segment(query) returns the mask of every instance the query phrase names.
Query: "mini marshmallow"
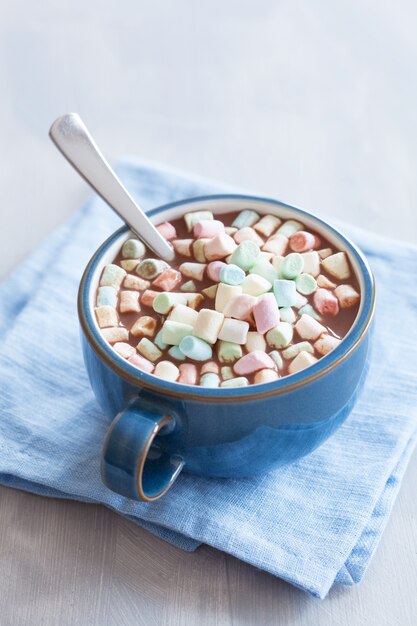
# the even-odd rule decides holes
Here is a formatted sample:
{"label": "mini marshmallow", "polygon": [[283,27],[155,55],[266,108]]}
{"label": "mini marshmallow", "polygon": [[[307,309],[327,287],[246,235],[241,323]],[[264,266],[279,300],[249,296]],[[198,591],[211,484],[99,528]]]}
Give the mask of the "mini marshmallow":
{"label": "mini marshmallow", "polygon": [[314,349],[312,345],[308,341],[304,341],[292,345],[285,349],[282,353],[282,357],[287,360],[290,360],[296,357],[300,352],[304,351],[309,353],[314,354]]}
{"label": "mini marshmallow", "polygon": [[143,291],[150,287],[150,282],[139,277],[131,275],[127,275],[123,282],[123,287],[130,290]]}
{"label": "mini marshmallow", "polygon": [[233,366],[234,372],[239,375],[243,375],[252,374],[261,369],[274,369],[274,362],[265,352],[258,350],[245,355],[236,362]]}
{"label": "mini marshmallow", "polygon": [[162,350],[166,349],[168,346],[169,345],[162,341],[162,327],[158,332],[154,339],[155,344]]}
{"label": "mini marshmallow", "polygon": [[294,298],[295,300],[294,306],[295,308],[299,309],[304,306],[308,303],[308,299],[297,291],[296,290]]}
{"label": "mini marshmallow", "polygon": [[287,220],[281,225],[277,231],[278,234],[282,234],[288,238],[290,237],[295,233],[303,229],[303,225],[297,221],[295,220]]}
{"label": "mini marshmallow", "polygon": [[286,322],[280,322],[276,327],[268,332],[266,336],[266,340],[269,346],[275,348],[281,349],[287,347],[291,343],[293,336],[293,329],[292,325]]}
{"label": "mini marshmallow", "polygon": [[259,333],[264,334],[276,326],[280,320],[280,315],[276,299],[273,293],[267,293],[260,297],[253,308],[253,314],[257,330]]}
{"label": "mini marshmallow", "polygon": [[320,272],[320,258],[316,250],[310,252],[302,253],[302,257],[304,262],[303,272],[309,274],[310,274],[314,277],[318,276]]}
{"label": "mini marshmallow", "polygon": [[293,374],[304,369],[309,366],[314,364],[318,361],[313,355],[307,352],[303,351],[297,355],[293,361],[289,364],[288,369],[289,374]]}
{"label": "mini marshmallow", "polygon": [[222,367],[221,368],[221,376],[223,380],[228,380],[234,378],[234,374],[233,369],[229,366],[224,366]]}
{"label": "mini marshmallow", "polygon": [[220,273],[222,268],[226,268],[227,264],[222,261],[211,261],[207,266],[207,275],[209,279],[215,282],[220,282]]}
{"label": "mini marshmallow", "polygon": [[241,229],[245,227],[249,227],[254,225],[259,219],[259,215],[255,211],[246,209],[240,212],[233,221],[232,226]]}
{"label": "mini marshmallow", "polygon": [[205,253],[205,245],[212,239],[206,238],[200,238],[202,239],[197,239],[193,242],[192,247],[192,252],[194,257],[197,262],[204,263],[208,260]]}
{"label": "mini marshmallow", "polygon": [[218,336],[223,323],[224,317],[223,313],[210,309],[201,309],[198,313],[194,328],[193,335],[213,345],[217,340]]}
{"label": "mini marshmallow", "polygon": [[102,328],[118,326],[119,321],[118,316],[116,309],[110,306],[106,305],[104,306],[96,307],[95,312],[99,327]]}
{"label": "mini marshmallow", "polygon": [[130,329],[130,333],[135,337],[143,335],[146,336],[153,336],[155,333],[157,322],[155,319],[149,316],[140,316],[136,321]]}
{"label": "mini marshmallow", "polygon": [[218,286],[215,298],[215,310],[220,312],[224,312],[225,307],[232,301],[234,297],[242,293],[242,286],[237,286],[227,285],[223,283],[219,283]]}
{"label": "mini marshmallow", "polygon": [[197,289],[197,287],[194,281],[192,280],[191,280],[184,283],[180,286],[181,291],[190,292],[195,292]]}
{"label": "mini marshmallow", "polygon": [[113,345],[113,349],[121,356],[126,359],[127,359],[136,354],[136,352],[135,348],[128,343],[124,342],[117,342]]}
{"label": "mini marshmallow", "polygon": [[298,292],[304,295],[309,295],[313,293],[317,287],[317,283],[314,277],[309,274],[305,273],[301,273],[301,274],[297,276],[295,280],[296,288]]}
{"label": "mini marshmallow", "polygon": [[247,352],[260,351],[266,351],[266,342],[264,336],[258,332],[254,331],[250,331],[247,335],[247,340],[245,346]]}
{"label": "mini marshmallow", "polygon": [[304,231],[300,230],[292,235],[289,239],[289,245],[292,251],[300,253],[305,252],[315,249],[316,241],[316,237],[311,233]]}
{"label": "mini marshmallow", "polygon": [[278,275],[271,262],[264,258],[259,256],[254,266],[250,269],[249,274],[255,274],[263,278],[272,284],[276,278],[277,279]]}
{"label": "mini marshmallow", "polygon": [[128,272],[131,272],[135,270],[138,264],[139,260],[137,259],[124,259],[120,261],[120,266],[125,270]]}
{"label": "mini marshmallow", "polygon": [[180,265],[179,268],[180,271],[183,275],[199,281],[203,280],[204,275],[207,265],[202,263],[185,262]]}
{"label": "mini marshmallow", "polygon": [[216,343],[218,359],[222,363],[231,363],[242,357],[242,347],[238,344],[226,341],[221,340]]}
{"label": "mini marshmallow", "polygon": [[229,235],[232,236],[236,233],[238,229],[234,227],[230,226],[225,226],[224,232]]}
{"label": "mini marshmallow", "polygon": [[157,259],[149,258],[141,261],[136,268],[136,272],[141,278],[150,280],[154,279],[166,269],[168,268],[167,262]]}
{"label": "mini marshmallow", "polygon": [[168,313],[176,304],[187,304],[189,299],[190,294],[171,292],[162,292],[157,295],[153,301],[152,305],[155,312],[160,313],[164,315]]}
{"label": "mini marshmallow", "polygon": [[317,285],[320,287],[332,290],[336,288],[337,285],[331,281],[325,276],[321,274],[317,277]]}
{"label": "mini marshmallow", "polygon": [[172,268],[167,268],[153,281],[152,285],[161,289],[166,292],[172,291],[182,280],[182,276],[180,272]]}
{"label": "mini marshmallow", "polygon": [[129,239],[124,242],[121,251],[122,257],[125,259],[138,259],[144,256],[146,252],[146,248],[142,241],[135,239]]}
{"label": "mini marshmallow", "polygon": [[245,277],[245,272],[238,266],[233,264],[229,264],[221,268],[220,273],[220,282],[231,285],[240,285],[243,281]]}
{"label": "mini marshmallow", "polygon": [[178,382],[191,385],[196,385],[197,381],[197,369],[195,365],[187,363],[185,364],[181,364],[179,367],[180,376],[179,377]]}
{"label": "mini marshmallow", "polygon": [[253,242],[260,247],[264,245],[264,241],[256,232],[253,228],[249,227],[244,227],[236,232],[233,236],[236,243],[239,244],[244,241],[248,240]]}
{"label": "mini marshmallow", "polygon": [[271,290],[273,284],[261,276],[257,274],[248,274],[244,279],[241,284],[243,293],[254,296],[259,296]]}
{"label": "mini marshmallow", "polygon": [[275,234],[266,241],[262,248],[263,251],[270,252],[276,255],[281,256],[285,254],[288,244],[288,238],[284,236],[279,234]]}
{"label": "mini marshmallow", "polygon": [[212,238],[224,231],[224,225],[222,221],[216,220],[203,220],[196,223],[193,228],[194,232],[194,236],[197,238]]}
{"label": "mini marshmallow", "polygon": [[155,299],[159,294],[161,292],[157,292],[153,290],[147,289],[146,289],[140,297],[140,301],[143,306],[152,307],[153,307],[153,303]]}
{"label": "mini marshmallow", "polygon": [[[252,311],[257,301],[256,298],[247,294],[240,294],[232,297],[229,301],[224,308],[223,312],[226,317],[231,317],[242,320],[248,321],[252,321]],[[219,291],[222,284],[220,282]]]}
{"label": "mini marshmallow", "polygon": [[319,288],[314,292],[313,299],[313,304],[318,313],[325,316],[328,315],[332,316],[336,316],[339,312],[339,305],[338,301],[336,297],[333,293],[328,290],[323,288]]}
{"label": "mini marshmallow", "polygon": [[212,261],[224,258],[233,253],[237,246],[233,238],[225,233],[220,233],[206,243],[204,247],[204,252],[207,260]]}
{"label": "mini marshmallow", "polygon": [[204,211],[199,211],[187,213],[183,216],[187,227],[188,232],[192,231],[195,224],[198,222],[209,220],[213,220],[214,218],[212,211],[206,211],[202,210]]}
{"label": "mini marshmallow", "polygon": [[328,334],[323,334],[314,344],[314,348],[319,354],[323,356],[327,354],[340,345],[341,340]]}
{"label": "mini marshmallow", "polygon": [[168,320],[180,322],[191,325],[193,328],[197,320],[199,313],[194,309],[183,304],[176,304],[170,312],[168,316]]}
{"label": "mini marshmallow", "polygon": [[154,365],[147,359],[143,357],[138,354],[135,354],[128,358],[128,362],[133,365],[142,370],[148,373],[152,373],[154,370]]}
{"label": "mini marshmallow", "polygon": [[271,382],[275,381],[279,379],[279,376],[277,372],[271,369],[262,369],[257,372],[254,377],[254,383],[257,384],[262,384]]}
{"label": "mini marshmallow", "polygon": [[245,321],[228,318],[227,317],[224,321],[218,336],[218,339],[225,341],[234,343],[242,345],[246,343],[249,327],[249,323]]}
{"label": "mini marshmallow", "polygon": [[167,240],[170,241],[174,239],[176,239],[177,235],[175,227],[169,222],[164,222],[156,226],[156,228],[161,235]]}
{"label": "mini marshmallow", "polygon": [[219,387],[220,383],[220,379],[218,375],[210,372],[205,374],[200,377],[200,386],[207,388],[215,388]]}
{"label": "mini marshmallow", "polygon": [[271,261],[271,263],[273,267],[277,274],[277,276],[275,277],[282,278],[281,273],[280,274],[281,267],[285,257],[280,255],[274,255]]}
{"label": "mini marshmallow", "polygon": [[258,246],[252,241],[246,240],[239,244],[232,254],[230,262],[240,267],[242,270],[247,271],[251,269],[255,264],[260,252],[259,246]]}
{"label": "mini marshmallow", "polygon": [[204,296],[210,299],[215,299],[217,294],[218,286],[217,284],[216,284],[202,290],[202,294],[204,294]]}
{"label": "mini marshmallow", "polygon": [[120,296],[119,309],[121,313],[129,313],[140,312],[141,308],[139,302],[139,292],[135,291],[124,290],[120,292]]}
{"label": "mini marshmallow", "polygon": [[193,326],[189,324],[171,320],[165,320],[162,329],[162,341],[169,345],[180,345],[183,338],[193,333]]}
{"label": "mini marshmallow", "polygon": [[359,293],[350,285],[346,284],[342,284],[337,287],[334,291],[334,293],[338,299],[340,307],[344,309],[352,307],[359,303],[360,297]]}
{"label": "mini marshmallow", "polygon": [[211,373],[218,374],[219,372],[219,367],[217,363],[213,361],[208,361],[201,366],[201,374]]}
{"label": "mini marshmallow", "polygon": [[322,265],[325,270],[334,277],[340,280],[344,280],[350,277],[350,269],[348,260],[345,252],[340,252],[329,256],[322,260]]}
{"label": "mini marshmallow", "polygon": [[277,303],[279,307],[290,307],[296,305],[296,286],[293,280],[276,279],[274,282],[274,288],[273,286],[274,293]]}
{"label": "mini marshmallow", "polygon": [[190,335],[183,338],[179,346],[181,351],[189,358],[193,360],[200,361],[204,361],[212,359],[212,349],[210,345],[203,340],[197,337]]}
{"label": "mini marshmallow", "polygon": [[269,352],[269,355],[272,359],[277,369],[282,369],[283,365],[283,361],[281,356],[279,352],[276,350],[272,350],[273,351]]}
{"label": "mini marshmallow", "polygon": [[176,360],[181,361],[185,361],[186,357],[183,352],[179,349],[179,346],[175,345],[174,345],[169,348],[167,352],[168,352],[169,356]]}
{"label": "mini marshmallow", "polygon": [[111,328],[105,328],[101,329],[101,333],[104,338],[108,343],[113,344],[117,342],[127,342],[129,337],[129,332],[126,328],[122,327],[113,327]]}
{"label": "mini marshmallow", "polygon": [[315,319],[320,322],[323,321],[322,318],[315,310],[310,304],[305,305],[299,309],[299,314],[302,315],[304,314],[309,315]]}
{"label": "mini marshmallow", "polygon": [[303,257],[298,253],[293,252],[287,255],[284,259],[281,265],[280,270],[280,275],[285,279],[294,279],[303,272],[304,262]]}
{"label": "mini marshmallow", "polygon": [[281,321],[284,321],[291,324],[295,323],[296,319],[296,315],[292,307],[283,307],[279,309],[279,312]]}
{"label": "mini marshmallow", "polygon": [[326,331],[325,327],[312,317],[308,315],[303,314],[297,322],[294,327],[300,337],[307,340],[316,340],[322,333]]}
{"label": "mini marshmallow", "polygon": [[245,387],[249,385],[249,380],[245,377],[235,377],[237,378],[232,378],[222,382],[219,387],[226,388],[234,388]]}
{"label": "mini marshmallow", "polygon": [[270,237],[272,234],[278,227],[282,223],[279,218],[273,215],[268,214],[262,217],[253,227],[255,230],[266,237]]}
{"label": "mini marshmallow", "polygon": [[269,262],[271,261],[274,256],[275,255],[271,252],[268,252],[260,250],[259,256],[258,259],[263,259]]}
{"label": "mini marshmallow", "polygon": [[136,346],[137,351],[141,353],[144,357],[153,362],[159,359],[162,355],[161,351],[155,344],[145,337],[144,336]]}
{"label": "mini marshmallow", "polygon": [[104,306],[110,306],[116,308],[117,305],[118,295],[117,291],[111,286],[104,286],[98,288],[97,297],[97,307]]}
{"label": "mini marshmallow", "polygon": [[180,373],[178,367],[170,361],[160,361],[156,366],[154,371],[154,375],[165,380],[173,382],[177,381]]}
{"label": "mini marshmallow", "polygon": [[204,296],[202,294],[198,293],[189,293],[187,299],[187,305],[192,308],[196,310],[204,300]]}
{"label": "mini marshmallow", "polygon": [[333,254],[333,250],[330,248],[326,248],[324,249],[318,250],[318,253],[321,259],[324,259],[332,255]]}
{"label": "mini marshmallow", "polygon": [[191,257],[191,247],[193,243],[194,239],[180,239],[172,241],[172,244],[176,253],[182,256]]}
{"label": "mini marshmallow", "polygon": [[100,279],[100,286],[112,286],[118,289],[126,275],[126,271],[122,268],[117,265],[113,264],[109,264],[104,267],[104,269]]}

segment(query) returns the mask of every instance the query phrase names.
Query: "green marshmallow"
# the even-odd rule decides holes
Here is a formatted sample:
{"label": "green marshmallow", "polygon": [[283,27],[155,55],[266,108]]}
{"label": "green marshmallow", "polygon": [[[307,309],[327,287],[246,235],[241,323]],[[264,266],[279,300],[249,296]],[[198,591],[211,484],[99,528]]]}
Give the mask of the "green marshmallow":
{"label": "green marshmallow", "polygon": [[177,360],[183,361],[187,358],[177,345],[173,345],[168,351],[168,354],[173,358]]}
{"label": "green marshmallow", "polygon": [[259,257],[254,265],[249,272],[251,274],[256,274],[260,276],[272,284],[278,277],[277,272],[270,262],[266,259],[262,257]]}
{"label": "green marshmallow", "polygon": [[241,211],[237,217],[233,220],[232,227],[236,228],[241,229],[245,227],[249,227],[256,223],[259,219],[259,214],[252,210],[246,209]]}
{"label": "green marshmallow", "polygon": [[201,211],[192,212],[184,214],[184,220],[185,220],[188,231],[192,231],[195,224],[201,221],[206,220],[213,220],[214,218],[212,211],[203,210]]}
{"label": "green marshmallow", "polygon": [[220,363],[231,363],[242,357],[242,349],[240,345],[235,343],[219,340],[218,343],[217,352]]}
{"label": "green marshmallow", "polygon": [[184,283],[184,284],[180,286],[181,291],[190,292],[195,292],[197,291],[197,287],[193,280],[191,280]]}
{"label": "green marshmallow", "polygon": [[179,345],[182,339],[188,335],[192,335],[193,331],[193,327],[191,325],[178,322],[170,320],[166,320],[163,325],[162,330],[162,341],[169,345]]}
{"label": "green marshmallow", "polygon": [[237,378],[232,378],[222,382],[220,386],[220,387],[227,388],[241,387],[245,387],[249,385],[249,380],[245,377],[235,377]]}
{"label": "green marshmallow", "polygon": [[167,263],[161,260],[157,259],[145,259],[140,262],[136,268],[136,273],[142,278],[151,280],[155,278],[160,274],[168,267]]}
{"label": "green marshmallow", "polygon": [[280,319],[281,321],[293,324],[296,320],[296,315],[294,311],[291,307],[284,307],[279,310],[280,315]]}
{"label": "green marshmallow", "polygon": [[305,305],[299,309],[299,314],[302,315],[304,314],[309,315],[318,321],[321,322],[323,319],[310,304]]}
{"label": "green marshmallow", "polygon": [[230,257],[230,263],[236,265],[245,271],[250,270],[255,264],[259,256],[260,252],[259,246],[257,246],[253,241],[245,240],[239,244],[235,250]]}
{"label": "green marshmallow", "polygon": [[232,378],[234,377],[234,373],[232,368],[229,366],[225,366],[221,367],[221,376],[223,380],[227,380]]}
{"label": "green marshmallow", "polygon": [[303,229],[303,225],[295,220],[287,220],[287,221],[283,223],[277,231],[277,233],[285,236],[289,238],[296,232]]}
{"label": "green marshmallow", "polygon": [[123,280],[126,275],[126,271],[122,268],[117,265],[113,264],[107,264],[104,269],[100,279],[100,286],[112,286],[117,289],[119,288]]}
{"label": "green marshmallow", "polygon": [[171,308],[177,304],[182,304],[187,305],[187,301],[188,299],[187,294],[176,293],[170,292],[163,292],[157,295],[153,302],[153,308],[155,312],[159,313],[164,315],[168,313]]}
{"label": "green marshmallow", "polygon": [[315,291],[317,287],[317,283],[315,279],[312,275],[306,273],[302,273],[295,278],[296,288],[298,292],[304,295],[310,295]]}
{"label": "green marshmallow", "polygon": [[304,265],[304,261],[302,256],[298,253],[291,253],[286,256],[282,262],[280,269],[280,275],[285,279],[295,279],[302,272]]}
{"label": "green marshmallow", "polygon": [[286,322],[280,322],[276,327],[272,329],[267,333],[266,338],[267,342],[270,347],[281,349],[287,347],[291,343],[293,336],[293,329],[292,325]]}
{"label": "green marshmallow", "polygon": [[162,354],[161,350],[151,341],[144,336],[137,345],[137,349],[144,357],[153,362],[160,358]]}
{"label": "green marshmallow", "polygon": [[145,245],[137,239],[129,239],[122,245],[122,254],[123,258],[128,259],[137,259],[145,255],[146,251]]}
{"label": "green marshmallow", "polygon": [[296,357],[300,352],[304,351],[314,355],[314,349],[312,345],[307,341],[303,341],[292,345],[287,348],[283,350],[282,355],[286,360],[290,360]]}
{"label": "green marshmallow", "polygon": [[215,388],[219,387],[220,381],[219,377],[217,374],[211,373],[207,373],[203,375],[202,375],[200,379],[200,384],[202,387],[211,388]]}
{"label": "green marshmallow", "polygon": [[155,344],[162,350],[165,350],[168,346],[168,344],[164,343],[162,340],[162,329],[160,329],[154,339]]}
{"label": "green marshmallow", "polygon": [[283,366],[283,362],[282,358],[280,354],[277,350],[271,350],[273,351],[269,352],[269,355],[272,359],[276,365],[278,370],[282,368]]}

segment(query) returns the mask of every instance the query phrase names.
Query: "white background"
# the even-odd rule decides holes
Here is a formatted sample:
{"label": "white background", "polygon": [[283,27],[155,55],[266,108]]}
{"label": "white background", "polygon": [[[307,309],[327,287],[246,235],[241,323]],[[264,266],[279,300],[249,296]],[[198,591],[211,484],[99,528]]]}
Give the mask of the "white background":
{"label": "white background", "polygon": [[[417,242],[417,51],[415,2],[271,0],[213,0],[209,2],[144,0],[72,0],[0,0],[0,261],[0,276],[4,276],[88,197],[87,189],[46,138],[50,123],[63,112],[79,111],[111,160],[122,154],[135,154],[253,190],[325,215],[409,241]],[[413,487],[417,466],[415,458],[376,556],[360,588],[333,591],[322,604],[275,579],[206,547],[194,555],[183,554],[102,508],[47,500],[0,488],[0,624],[7,624],[252,624],[409,624],[416,613],[416,499]]]}

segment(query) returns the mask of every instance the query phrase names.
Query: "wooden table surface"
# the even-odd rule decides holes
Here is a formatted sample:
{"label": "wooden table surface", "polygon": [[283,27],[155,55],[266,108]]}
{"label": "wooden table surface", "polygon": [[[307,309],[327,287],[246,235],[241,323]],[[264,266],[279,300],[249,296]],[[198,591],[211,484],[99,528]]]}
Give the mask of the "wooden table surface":
{"label": "wooden table surface", "polygon": [[[405,240],[417,242],[417,157],[416,5],[410,0],[382,4],[376,0],[330,2],[218,0],[205,3],[128,0],[117,5],[109,0],[40,0],[35,3],[18,0],[0,4],[0,187],[1,193],[0,274],[5,277],[42,239],[75,210],[88,195],[85,187],[47,141],[47,130],[54,117],[74,109],[83,116],[111,159],[128,152],[261,192],[332,218],[342,219]],[[358,587],[333,589],[326,600],[319,601],[273,577],[205,545],[191,555],[169,545],[102,507],[48,499],[0,487],[0,626],[79,625],[84,626],[278,624],[302,626],[367,625],[407,626],[415,623],[417,612],[417,501],[415,494],[417,459],[414,454],[383,538],[363,582]]]}

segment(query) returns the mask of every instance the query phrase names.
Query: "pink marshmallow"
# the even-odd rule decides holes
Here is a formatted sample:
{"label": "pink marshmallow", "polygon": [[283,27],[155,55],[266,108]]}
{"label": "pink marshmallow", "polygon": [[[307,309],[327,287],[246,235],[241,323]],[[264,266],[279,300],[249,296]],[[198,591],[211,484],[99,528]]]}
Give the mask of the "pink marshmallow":
{"label": "pink marshmallow", "polygon": [[232,254],[237,247],[237,245],[233,238],[228,235],[224,232],[222,232],[212,238],[208,240],[204,247],[204,253],[208,261],[212,261],[224,258]]}
{"label": "pink marshmallow", "polygon": [[151,362],[147,359],[137,354],[135,354],[129,358],[128,362],[142,370],[148,373],[152,373],[154,369],[154,366],[152,362]]}
{"label": "pink marshmallow", "polygon": [[179,366],[180,375],[178,381],[178,382],[186,384],[195,385],[197,381],[197,367],[193,364],[188,363],[184,363]]}
{"label": "pink marshmallow", "polygon": [[257,330],[259,333],[263,334],[277,326],[280,320],[279,310],[275,296],[271,293],[267,293],[260,298],[259,298],[253,309],[253,313]]}
{"label": "pink marshmallow", "polygon": [[220,282],[220,272],[222,268],[227,266],[227,264],[221,261],[213,261],[208,264],[206,269],[207,275],[213,282]]}
{"label": "pink marshmallow", "polygon": [[182,278],[182,274],[178,271],[172,268],[169,268],[165,270],[153,281],[152,285],[161,288],[162,291],[171,291],[181,282]]}
{"label": "pink marshmallow", "polygon": [[148,289],[143,292],[143,293],[140,298],[140,301],[143,306],[152,307],[154,299],[158,294],[159,296],[159,292],[152,290]]}
{"label": "pink marshmallow", "polygon": [[308,232],[304,231],[298,231],[291,236],[289,240],[289,245],[291,249],[295,252],[301,253],[306,252],[312,250],[316,247],[316,237],[312,234]]}
{"label": "pink marshmallow", "polygon": [[244,227],[236,232],[233,237],[238,245],[243,241],[249,240],[255,242],[259,247],[263,247],[264,241],[257,233],[253,228],[249,227]]}
{"label": "pink marshmallow", "polygon": [[224,231],[224,225],[221,221],[217,220],[202,220],[194,225],[194,236],[197,238],[212,238]]}
{"label": "pink marshmallow", "polygon": [[319,288],[314,292],[313,299],[313,303],[315,308],[319,314],[324,315],[336,316],[339,312],[339,304],[337,299],[335,295],[327,289],[323,288]]}
{"label": "pink marshmallow", "polygon": [[257,350],[245,355],[235,362],[233,369],[238,376],[250,374],[263,369],[274,369],[275,365],[271,357],[263,351]]}
{"label": "pink marshmallow", "polygon": [[226,305],[223,312],[226,317],[231,317],[237,319],[251,321],[252,311],[257,302],[257,298],[248,294],[241,294],[233,297]]}
{"label": "pink marshmallow", "polygon": [[156,227],[159,232],[165,239],[169,241],[173,239],[176,239],[177,236],[175,227],[170,223],[169,222],[166,222],[162,223]]}

